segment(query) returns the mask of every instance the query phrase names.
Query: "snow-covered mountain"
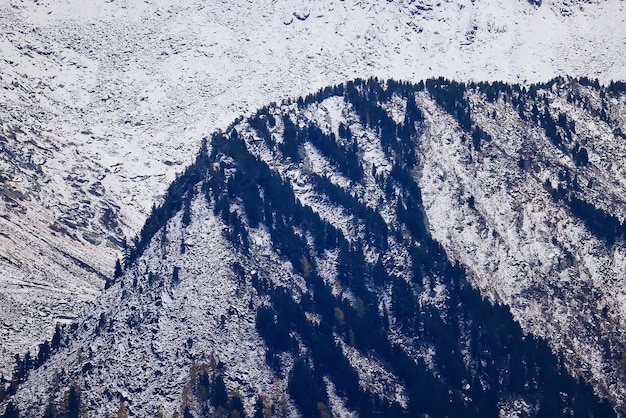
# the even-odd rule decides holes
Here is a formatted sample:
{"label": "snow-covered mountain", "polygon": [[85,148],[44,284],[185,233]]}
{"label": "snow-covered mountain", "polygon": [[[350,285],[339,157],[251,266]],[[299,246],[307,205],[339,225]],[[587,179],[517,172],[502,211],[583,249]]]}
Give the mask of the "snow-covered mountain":
{"label": "snow-covered mountain", "polygon": [[2,200],[0,207],[0,319],[0,370],[10,374],[13,354],[30,349],[52,334],[55,322],[75,319],[84,301],[95,298],[112,269],[124,238],[136,235],[152,205],[159,202],[168,185],[192,160],[202,137],[267,103],[305,94],[318,88],[357,77],[376,76],[417,81],[433,75],[465,80],[545,81],[556,75],[587,76],[602,80],[623,79],[625,31],[623,1],[440,1],[259,1],[253,2],[179,1],[10,0],[0,3],[0,84],[3,98],[0,108],[0,181]]}
{"label": "snow-covered mountain", "polygon": [[415,84],[359,80],[327,88],[312,96],[266,107],[205,140],[194,164],[170,186],[163,203],[154,209],[128,258],[128,267],[76,323],[59,331],[52,342],[19,361],[10,391],[12,403],[27,417],[81,410],[89,416],[179,414],[186,416],[220,416],[236,412],[254,416],[396,416],[607,416],[624,414],[626,257],[623,194],[626,172],[615,162],[625,158],[626,85],[601,87],[592,81],[560,78],[544,85],[462,84],[441,79]]}

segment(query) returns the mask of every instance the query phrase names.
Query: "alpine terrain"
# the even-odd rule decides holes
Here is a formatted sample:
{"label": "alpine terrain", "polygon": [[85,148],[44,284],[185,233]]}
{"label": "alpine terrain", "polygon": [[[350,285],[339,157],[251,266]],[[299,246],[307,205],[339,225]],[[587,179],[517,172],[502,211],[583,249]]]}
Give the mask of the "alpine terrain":
{"label": "alpine terrain", "polygon": [[162,205],[156,206],[123,261],[125,267],[75,323],[61,328],[34,353],[17,356],[5,416],[36,416],[338,416],[608,416],[624,414],[626,360],[624,271],[626,267],[623,193],[626,174],[617,161],[625,157],[626,85],[617,82],[604,87],[588,79],[558,79],[525,87],[500,83],[457,83],[440,78],[416,84],[393,81],[357,80],[325,89],[307,97],[268,106],[204,140],[194,163],[170,185]]}
{"label": "alpine terrain", "polygon": [[[39,344],[52,338],[56,323],[70,323],[79,317],[85,302],[96,299],[123,252],[128,250],[154,205],[161,205],[168,184],[192,162],[201,140],[243,114],[249,116],[262,106],[359,77],[395,78],[415,82],[434,76],[469,81],[545,82],[558,75],[597,78],[604,84],[624,78],[626,30],[623,1],[555,0],[502,0],[390,1],[356,0],[226,2],[213,0],[111,0],[7,0],[0,2],[0,150],[0,373],[11,376],[15,354],[36,351]],[[465,244],[450,237],[457,247]],[[440,240],[442,231],[431,231]]]}

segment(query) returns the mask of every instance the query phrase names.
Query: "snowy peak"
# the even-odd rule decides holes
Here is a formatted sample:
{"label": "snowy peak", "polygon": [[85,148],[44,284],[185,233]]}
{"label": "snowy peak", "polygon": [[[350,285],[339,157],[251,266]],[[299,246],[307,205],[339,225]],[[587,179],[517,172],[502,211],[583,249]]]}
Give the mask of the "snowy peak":
{"label": "snowy peak", "polygon": [[74,326],[66,327],[58,344],[37,363],[21,358],[10,389],[12,406],[32,417],[47,410],[68,413],[70,400],[92,415],[111,415],[120,410],[140,416],[178,413],[189,416],[212,416],[230,412],[295,416],[491,416],[582,415],[607,416],[623,412],[623,333],[613,332],[623,327],[624,214],[614,200],[621,195],[621,169],[610,161],[625,151],[620,140],[624,122],[625,90],[620,83],[603,88],[589,80],[557,79],[544,85],[465,84],[439,79],[416,84],[370,79],[326,88],[314,95],[266,107],[205,140],[195,162],[170,187],[162,205],[155,208],[130,251],[127,269]]}

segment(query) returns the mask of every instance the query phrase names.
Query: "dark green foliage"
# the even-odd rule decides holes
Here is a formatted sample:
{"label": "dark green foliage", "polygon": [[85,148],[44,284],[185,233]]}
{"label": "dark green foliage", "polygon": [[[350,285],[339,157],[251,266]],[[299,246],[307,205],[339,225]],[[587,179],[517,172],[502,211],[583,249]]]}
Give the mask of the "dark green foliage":
{"label": "dark green foliage", "polygon": [[472,127],[472,123],[470,107],[469,103],[465,97],[466,88],[465,84],[447,80],[443,78],[440,78],[435,80],[431,79],[426,81],[426,87],[433,98],[442,108],[455,117],[460,126],[464,131],[469,132]]}
{"label": "dark green foliage", "polygon": [[334,96],[344,96],[344,84],[339,84],[341,85],[329,86],[324,88],[313,94],[308,95],[304,98],[299,98],[298,101],[299,108],[309,105],[316,102],[319,103],[328,98]]}
{"label": "dark green foliage", "polygon": [[[415,103],[414,98],[415,90],[405,85],[390,81],[386,89],[371,79],[366,82],[357,79],[354,83],[347,83],[345,99],[350,102],[359,116],[363,125],[374,130],[379,136],[384,152],[390,155],[391,159],[400,161],[403,166],[411,167],[417,162],[412,136],[416,133],[415,123],[422,121],[422,115]],[[390,98],[395,93],[401,93],[407,97],[407,110],[403,124],[398,125],[388,113],[380,104]]]}
{"label": "dark green foliage", "polygon": [[560,133],[557,130],[557,126],[550,114],[547,105],[544,109],[544,112],[540,120],[541,125],[544,129],[546,135],[551,142],[557,147],[561,147],[563,140]]}
{"label": "dark green foliage", "polygon": [[19,410],[12,402],[9,402],[5,410],[5,413],[3,414],[3,418],[18,418],[20,417]]}
{"label": "dark green foliage", "polygon": [[51,348],[54,349],[58,348],[60,346],[62,333],[61,331],[61,327],[59,323],[58,322],[55,326],[55,331],[52,338],[51,343]]}
{"label": "dark green foliage", "polygon": [[574,162],[578,166],[588,166],[589,164],[589,158],[587,148],[581,147],[577,142],[574,147],[572,153]]}
{"label": "dark green foliage", "polygon": [[248,238],[248,234],[244,224],[240,217],[235,211],[230,212],[225,222],[230,225],[230,229],[226,233],[226,238],[237,248],[242,250],[247,251],[249,245]]}
{"label": "dark green foliage", "polygon": [[80,390],[73,383],[70,387],[69,392],[67,398],[67,406],[65,411],[64,418],[80,418],[81,398]]}
{"label": "dark green foliage", "polygon": [[481,147],[484,142],[489,142],[491,141],[491,137],[479,127],[475,126],[472,131],[472,144],[473,146],[476,151],[481,151]]}
{"label": "dark green foliage", "polygon": [[58,414],[57,408],[56,407],[52,400],[49,400],[44,412],[43,418],[57,418]]}
{"label": "dark green foliage", "polygon": [[21,382],[25,380],[28,370],[27,363],[19,354],[15,354],[15,364],[13,374],[13,380],[17,382]]}
{"label": "dark green foliage", "polygon": [[251,227],[257,227],[263,217],[263,202],[260,196],[257,183],[261,179],[253,177],[253,174],[243,170],[237,172],[228,182],[229,190],[237,190],[241,197],[248,222]]}
{"label": "dark green foliage", "polygon": [[415,100],[415,93],[409,92],[407,95],[406,110],[404,124],[407,125],[412,125],[419,122],[423,121],[423,115],[421,111],[418,107]]}
{"label": "dark green foliage", "polygon": [[352,138],[352,134],[349,127],[348,127],[341,122],[338,129],[338,133],[340,138],[345,138],[343,139],[351,140]]}
{"label": "dark green foliage", "polygon": [[247,120],[252,128],[256,131],[257,135],[264,140],[270,149],[274,147],[274,143],[267,125],[267,121],[270,121],[270,126],[275,126],[275,120],[273,116],[267,112],[265,115],[266,109],[262,109],[253,117]]}
{"label": "dark green foliage", "polygon": [[485,96],[488,101],[493,103],[497,100],[501,93],[504,93],[504,95],[511,95],[512,91],[511,86],[502,82],[495,82],[491,83],[483,82],[476,85],[476,86]]}
{"label": "dark green foliage", "polygon": [[255,404],[255,412],[253,416],[253,418],[264,418],[264,416],[263,412],[264,406],[263,402],[259,396]]}
{"label": "dark green foliage", "polygon": [[189,404],[193,400],[188,397],[183,396],[183,401],[181,408],[183,416],[216,417],[238,417],[243,418],[246,416],[241,397],[228,388],[223,378],[220,364],[212,357],[210,366],[205,363],[199,365],[194,362],[191,366],[187,388],[192,390],[186,393],[193,395],[198,406],[197,416],[194,410]]}
{"label": "dark green foliage", "polygon": [[592,233],[599,238],[605,240],[610,246],[617,240],[624,240],[626,237],[626,225],[614,216],[575,196],[576,195],[572,195],[566,200],[573,214],[582,220]]}
{"label": "dark green foliage", "polygon": [[[363,179],[363,170],[360,163],[357,144],[355,140],[351,140],[348,146],[343,146],[338,143],[334,134],[327,135],[322,132],[320,128],[310,123],[307,129],[301,131],[300,135],[309,141],[334,164],[335,164],[344,175],[357,183]],[[340,127],[340,136],[344,135],[345,139],[351,139],[351,134],[348,127],[342,133]]]}
{"label": "dark green foliage", "polygon": [[180,281],[180,276],[179,278],[180,273],[180,269],[178,266],[174,266],[173,270],[172,279],[172,284],[175,285],[179,283]]}
{"label": "dark green foliage", "polygon": [[[539,119],[549,139],[558,147],[572,146],[575,127],[563,114],[554,119],[534,85],[526,91],[499,83],[475,86],[439,79],[416,85],[392,81],[356,80],[298,100],[299,107],[338,94],[351,104],[365,128],[378,135],[387,158],[394,163],[390,174],[375,177],[398,221],[388,225],[381,215],[345,189],[333,184],[329,179],[312,174],[308,180],[330,203],[341,206],[355,219],[354,225],[366,242],[349,242],[342,232],[297,200],[290,184],[251,154],[235,129],[212,137],[211,155],[202,150],[195,164],[173,185],[163,206],[155,209],[132,254],[140,254],[151,234],[179,209],[185,211],[200,181],[208,203],[229,228],[225,233],[242,256],[246,258],[248,228],[267,227],[274,247],[305,280],[308,290],[295,301],[290,290],[270,285],[271,280],[256,276],[250,281],[266,304],[257,308],[255,326],[265,343],[267,362],[279,377],[286,373],[281,354],[286,352],[297,360],[289,376],[289,391],[302,416],[318,416],[329,407],[323,376],[331,380],[348,407],[363,417],[430,416],[496,417],[500,400],[519,397],[539,407],[539,413],[560,416],[569,408],[579,416],[613,416],[609,404],[600,402],[587,385],[570,377],[544,341],[524,335],[506,307],[491,304],[467,283],[464,270],[452,265],[442,247],[428,234],[420,190],[412,170],[418,162],[415,150],[420,140],[422,116],[414,95],[425,88],[438,105],[455,117],[475,151],[484,150],[492,138],[472,121],[470,104],[465,97],[466,89],[481,89],[490,102],[502,97],[518,109],[520,116]],[[308,140],[354,183],[364,178],[356,142],[349,126],[339,125],[338,138],[311,124],[302,127],[283,114],[284,138],[278,148],[286,159],[299,163],[301,145]],[[364,355],[375,359],[401,379],[409,396],[407,408],[380,398],[360,387],[358,378],[335,336]],[[554,196],[562,199],[599,235],[611,242],[624,236],[623,225],[561,189]],[[200,373],[196,397],[218,409],[243,411],[239,397],[229,397],[223,378]],[[337,251],[337,282],[351,297],[335,296],[330,285],[318,275],[315,255],[323,255],[326,250]],[[265,108],[247,122],[272,150],[275,146],[271,133],[277,111]],[[386,265],[389,241],[408,249],[410,277],[398,276],[401,266]],[[406,99],[406,114],[403,122],[395,123],[382,105],[395,95]],[[446,300],[438,308],[418,300],[417,295],[439,285],[446,289]],[[420,347],[404,347],[391,342],[391,326],[399,328]],[[421,347],[433,347],[433,370],[408,353]],[[578,166],[589,164],[587,150],[577,145],[571,155]],[[254,417],[261,416],[263,404],[258,400]],[[473,196],[466,202],[471,209],[475,204]],[[383,304],[381,294],[391,295]],[[304,356],[299,343],[308,348]],[[538,98],[530,105],[527,98]]]}
{"label": "dark green foliage", "polygon": [[182,208],[184,195],[193,196],[194,192],[194,186],[204,178],[206,168],[208,165],[206,147],[204,143],[196,158],[195,163],[188,167],[182,175],[175,179],[168,189],[164,202],[160,207],[153,207],[151,213],[143,227],[139,235],[135,240],[135,244],[128,257],[128,264],[133,263],[143,252],[156,232],[163,227],[168,220],[177,212]]}
{"label": "dark green foliage", "polygon": [[[190,224],[191,220],[191,201],[193,197],[192,191],[188,191],[185,196],[184,200],[183,201],[183,205],[182,224],[185,228],[186,227]],[[163,229],[164,231],[165,229],[165,225]]]}
{"label": "dark green foliage", "polygon": [[593,80],[587,77],[583,76],[578,79],[579,84],[584,85],[582,86],[592,87],[599,91],[600,88],[600,84],[598,79],[593,79]]}
{"label": "dark green foliage", "polygon": [[408,326],[415,325],[415,321],[419,319],[420,311],[417,301],[412,288],[402,279],[397,278],[393,280],[392,307],[395,316],[403,326]]}
{"label": "dark green foliage", "polygon": [[399,199],[397,211],[398,220],[406,226],[407,228],[413,235],[418,240],[425,236],[426,232],[426,227],[420,212],[422,211],[421,205],[417,204],[411,194],[406,196],[405,195],[406,203],[400,200]]}
{"label": "dark green foliage", "polygon": [[[364,124],[386,138],[387,152],[399,165],[394,166],[388,185],[387,199],[399,190],[397,215],[419,246],[410,247],[415,286],[420,286],[425,277],[438,277],[451,292],[445,321],[436,309],[420,310],[411,287],[405,281],[389,276],[380,260],[368,269],[360,248],[350,248],[339,231],[332,232],[337,238],[333,246],[339,248],[338,280],[361,300],[358,310],[335,297],[314,273],[307,280],[313,291],[312,309],[323,318],[319,326],[312,326],[303,319],[305,309],[297,304],[284,292],[272,292],[272,308],[264,307],[257,312],[257,326],[270,350],[268,359],[276,359],[276,352],[295,350],[290,335],[296,332],[311,350],[311,358],[300,360],[290,379],[290,392],[304,416],[314,414],[315,397],[323,397],[319,374],[328,375],[349,405],[367,416],[375,409],[385,416],[429,414],[433,416],[498,416],[497,400],[509,393],[541,400],[542,408],[547,409],[555,399],[548,387],[571,388],[566,373],[560,372],[558,363],[545,344],[538,346],[536,340],[525,338],[507,310],[484,301],[466,282],[462,270],[451,266],[442,248],[429,237],[425,225],[420,191],[409,170],[413,156],[408,149],[414,147],[421,113],[415,112],[412,132],[400,135],[404,128],[391,124],[372,101],[388,97],[391,92],[359,81],[347,85],[346,97],[354,106]],[[326,337],[332,329],[364,353],[376,353],[406,383],[410,398],[407,412],[360,391],[355,373],[335,343]],[[369,275],[377,286],[391,282],[393,314],[409,335],[413,334],[437,348],[435,359],[439,380],[423,365],[415,363],[402,348],[389,345],[386,326],[379,315],[376,297],[365,284]],[[294,237],[285,220],[297,227],[310,230],[314,236],[328,235],[333,228],[323,223],[310,213],[304,216],[303,208],[290,198],[278,208],[273,201],[264,203],[272,213],[268,224],[275,232],[272,237],[274,244],[286,254],[290,251],[298,255],[307,253],[306,243]],[[387,233],[388,227],[379,217],[370,216],[366,207],[343,189],[320,177],[312,175],[315,187],[331,201],[344,207],[364,224],[364,229],[374,231],[368,237],[369,242]],[[452,109],[462,126],[471,132],[474,146],[477,150],[491,138],[479,127],[472,125],[463,85],[453,84],[450,92],[440,82],[430,86],[443,106]],[[471,370],[465,363],[459,341],[461,323],[472,324]],[[607,409],[593,397],[579,400],[581,389],[571,389],[563,407],[582,402],[597,411]],[[462,397],[464,382],[471,382],[468,394],[472,400],[468,405]],[[290,186],[276,181],[275,187],[284,191],[279,194],[291,196]],[[346,127],[340,125],[340,138],[351,137]],[[309,127],[307,137],[319,135],[314,128]],[[327,243],[320,238],[313,241],[322,247]],[[487,389],[483,390],[479,381],[487,382]],[[384,251],[382,240],[375,246]]]}
{"label": "dark green foliage", "polygon": [[256,328],[259,333],[264,339],[269,348],[277,352],[288,351],[295,343],[289,334],[290,324],[285,320],[288,318],[278,317],[273,308],[262,306],[257,310],[256,317]]}
{"label": "dark green foliage", "polygon": [[286,114],[283,118],[284,130],[283,141],[278,147],[285,157],[290,158],[294,162],[299,162],[301,158],[299,151],[299,147],[302,143],[303,139],[295,125]]}
{"label": "dark green foliage", "polygon": [[614,95],[626,93],[626,82],[620,81],[611,81],[608,86],[607,89],[608,92]]}
{"label": "dark green foliage", "polygon": [[211,392],[210,399],[211,405],[217,409],[219,407],[226,408],[228,404],[228,396],[225,384],[223,379],[220,374],[214,378],[211,387]]}
{"label": "dark green foliage", "polygon": [[39,345],[39,350],[35,364],[35,368],[37,368],[42,365],[44,361],[48,359],[51,353],[50,343],[47,340],[43,343]]}
{"label": "dark green foliage", "polygon": [[290,375],[288,389],[301,414],[305,418],[316,418],[320,416],[317,407],[319,402],[328,404],[327,394],[326,396],[325,386],[320,376],[305,363],[305,360],[300,359],[295,362]]}
{"label": "dark green foliage", "polygon": [[114,279],[120,278],[123,274],[123,272],[121,264],[119,260],[120,259],[116,259],[115,267],[114,272],[114,276],[113,274]]}
{"label": "dark green foliage", "polygon": [[183,415],[182,413],[183,418],[194,418],[194,416],[191,412],[191,410],[189,406],[186,406],[183,411]]}
{"label": "dark green foliage", "polygon": [[245,411],[241,397],[237,395],[233,395],[230,399],[228,406],[229,406],[228,410],[230,411],[230,416],[238,416],[242,418],[246,417],[245,416]]}
{"label": "dark green foliage", "polygon": [[326,178],[313,174],[310,179],[320,193],[324,194],[334,203],[342,206],[357,219],[364,221],[366,238],[368,242],[377,248],[384,251],[387,247],[388,228],[386,223],[382,218],[380,214],[362,203],[342,188],[334,184]]}
{"label": "dark green foliage", "polygon": [[105,281],[105,285],[104,288],[107,289],[112,286],[115,282],[115,280],[119,278],[123,275],[123,271],[122,266],[119,259],[116,259],[115,267],[114,268],[113,279],[111,279],[107,277]]}

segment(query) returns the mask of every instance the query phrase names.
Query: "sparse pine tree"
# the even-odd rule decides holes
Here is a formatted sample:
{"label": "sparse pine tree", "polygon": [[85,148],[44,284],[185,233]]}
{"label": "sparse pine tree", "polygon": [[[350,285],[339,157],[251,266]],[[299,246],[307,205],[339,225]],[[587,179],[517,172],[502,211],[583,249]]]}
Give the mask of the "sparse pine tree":
{"label": "sparse pine tree", "polygon": [[174,266],[173,270],[172,279],[172,284],[175,285],[179,283],[180,281],[179,275],[180,269],[178,266]]}
{"label": "sparse pine tree", "polygon": [[40,344],[39,347],[39,351],[37,356],[36,365],[35,367],[38,367],[43,364],[43,363],[50,355],[50,344],[47,340],[43,342],[45,343]]}
{"label": "sparse pine tree", "polygon": [[18,407],[16,406],[11,402],[10,401],[6,408],[3,418],[19,418],[19,416],[20,416]]}
{"label": "sparse pine tree", "polygon": [[226,387],[224,381],[222,377],[218,375],[214,380],[212,385],[211,392],[211,403],[216,409],[220,407],[224,407],[227,405],[228,399]]}
{"label": "sparse pine tree", "polygon": [[57,418],[58,416],[58,412],[56,406],[53,401],[52,398],[50,398],[45,408],[43,418]]}
{"label": "sparse pine tree", "polygon": [[191,410],[189,406],[186,406],[184,409],[183,414],[183,418],[194,418],[193,413],[192,415]]}
{"label": "sparse pine tree", "polygon": [[67,398],[66,416],[68,418],[79,418],[80,414],[81,406],[80,391],[75,382],[70,387]]}
{"label": "sparse pine tree", "polygon": [[122,262],[125,269],[127,269],[130,261],[130,250],[126,237],[124,237],[122,241],[122,247],[123,255]]}
{"label": "sparse pine tree", "polygon": [[165,418],[165,415],[161,406],[159,406],[157,410],[155,418]]}
{"label": "sparse pine tree", "polygon": [[113,278],[116,279],[120,278],[123,274],[122,266],[120,261],[121,260],[117,259],[116,260],[114,271]]}
{"label": "sparse pine tree", "polygon": [[13,372],[13,380],[17,382],[18,382],[22,381],[25,377],[24,363],[19,354],[15,354],[15,364]]}
{"label": "sparse pine tree", "polygon": [[116,417],[119,418],[128,418],[128,414],[125,406],[123,402],[124,401],[120,401]]}
{"label": "sparse pine tree", "polygon": [[230,400],[229,405],[230,417],[235,418],[239,418],[245,416],[243,404],[240,394],[234,394]]}
{"label": "sparse pine tree", "polygon": [[263,411],[264,407],[263,402],[260,397],[258,397],[255,406],[255,412],[253,418],[264,418]]}
{"label": "sparse pine tree", "polygon": [[190,224],[191,220],[191,202],[193,195],[190,190],[187,194],[187,196],[184,201],[183,205],[183,209],[182,222],[183,226],[186,227]]}

